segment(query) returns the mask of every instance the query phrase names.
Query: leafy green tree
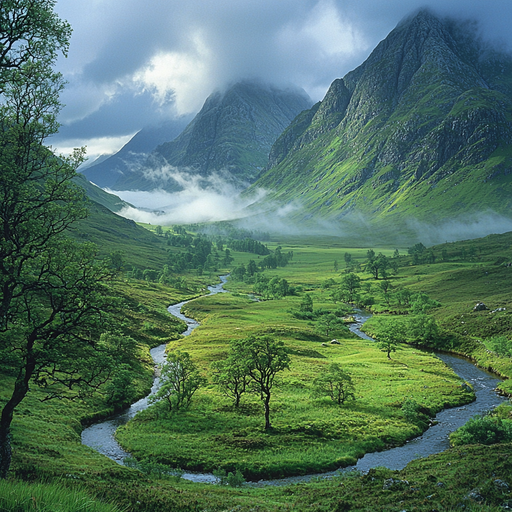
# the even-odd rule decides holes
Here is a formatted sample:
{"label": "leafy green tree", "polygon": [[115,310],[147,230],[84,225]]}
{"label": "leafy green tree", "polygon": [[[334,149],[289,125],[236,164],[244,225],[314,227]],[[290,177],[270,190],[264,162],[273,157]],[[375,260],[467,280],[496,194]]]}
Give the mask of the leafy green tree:
{"label": "leafy green tree", "polygon": [[275,381],[276,375],[285,369],[289,369],[290,359],[282,341],[277,341],[269,336],[252,336],[245,339],[231,341],[231,347],[234,357],[242,363],[249,381],[252,383],[251,391],[258,394],[264,405],[265,425],[265,430],[271,429],[270,416],[270,402]]}
{"label": "leafy green tree", "polygon": [[313,312],[313,301],[312,296],[306,293],[303,297],[299,306],[299,310],[302,312]]}
{"label": "leafy green tree", "polygon": [[162,226],[158,225],[155,228],[155,233],[160,236],[163,235],[163,230]]}
{"label": "leafy green tree", "polygon": [[420,314],[409,318],[408,317],[407,326],[408,340],[415,344],[422,346],[426,345],[429,346],[435,346],[439,338],[439,327],[434,317],[424,314]]}
{"label": "leafy green tree", "polygon": [[214,382],[218,385],[222,393],[233,400],[235,407],[239,407],[241,397],[246,392],[247,386],[247,373],[245,365],[232,352],[226,360],[217,361],[212,363],[213,377]]}
{"label": "leafy green tree", "polygon": [[160,366],[160,375],[161,385],[157,391],[148,398],[151,404],[162,400],[166,401],[170,411],[177,411],[188,407],[195,392],[202,386],[206,384],[206,379],[202,377],[199,371],[187,352],[176,351],[167,355],[167,361]]}
{"label": "leafy green tree", "polygon": [[340,405],[344,404],[349,399],[355,399],[355,390],[351,376],[347,372],[343,370],[339,364],[331,363],[329,366],[327,371],[321,373],[313,382],[313,388],[312,397],[320,397],[327,396],[333,401]]}
{"label": "leafy green tree", "polygon": [[343,275],[341,282],[341,296],[345,302],[354,302],[357,296],[357,292],[361,287],[361,279],[357,274],[353,273]]}
{"label": "leafy green tree", "polygon": [[100,335],[110,324],[109,312],[115,305],[107,285],[112,273],[104,264],[96,262],[96,248],[89,244],[81,245],[65,238],[65,233],[76,220],[84,218],[87,214],[83,191],[71,182],[84,158],[84,149],[76,150],[70,158],[58,158],[45,144],[46,139],[58,131],[57,116],[61,107],[59,96],[63,88],[62,76],[52,70],[59,53],[66,54],[71,30],[68,24],[60,20],[53,10],[55,2],[50,0],[3,0],[0,5],[0,351],[1,366],[15,377],[5,390],[5,398],[0,407],[0,478],[6,477],[11,461],[11,425],[16,409],[34,385],[47,390],[46,399],[58,397],[84,397],[105,383],[115,365],[115,355],[100,341]]}
{"label": "leafy green tree", "polygon": [[338,261],[336,260],[334,260],[333,267],[334,272],[336,272],[337,273],[339,269]]}
{"label": "leafy green tree", "polygon": [[386,256],[381,253],[379,253],[376,257],[368,258],[368,261],[366,265],[366,271],[373,275],[374,279],[378,280],[380,274],[382,278],[387,278],[387,270],[389,267],[389,260]]}
{"label": "leafy green tree", "polygon": [[347,331],[347,328],[342,320],[332,313],[321,315],[316,324],[315,330],[321,334],[328,336],[335,331]]}
{"label": "leafy green tree", "polygon": [[387,353],[387,359],[391,359],[391,352],[396,352],[400,343],[406,341],[406,332],[403,323],[399,321],[389,321],[385,327],[379,330],[379,332],[375,335],[375,339],[380,350]]}

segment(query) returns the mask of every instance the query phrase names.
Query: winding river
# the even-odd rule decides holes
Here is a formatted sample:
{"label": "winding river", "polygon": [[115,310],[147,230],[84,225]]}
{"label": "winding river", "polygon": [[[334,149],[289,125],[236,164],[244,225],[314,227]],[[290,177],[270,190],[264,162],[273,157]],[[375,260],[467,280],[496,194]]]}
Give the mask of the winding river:
{"label": "winding river", "polygon": [[[449,446],[448,435],[468,421],[471,417],[488,411],[503,402],[506,398],[499,396],[494,390],[500,381],[497,377],[478,368],[469,361],[452,355],[438,353],[435,355],[445,362],[462,379],[472,384],[477,400],[464,406],[440,411],[436,416],[436,423],[420,436],[402,446],[379,452],[369,453],[357,461],[356,465],[345,469],[355,469],[365,472],[375,466],[383,466],[393,469],[403,469],[410,461],[446,450]],[[93,425],[82,431],[82,443],[94,449],[121,464],[130,454],[124,451],[116,441],[114,435],[117,428],[126,423],[138,412],[148,407],[147,397],[136,402],[124,411],[106,420]],[[327,477],[337,472],[332,472],[266,481],[262,480],[251,485],[286,485],[292,483],[304,482],[320,476]],[[181,312],[182,307],[188,300],[169,307],[168,312],[187,322],[187,329],[182,335],[189,335],[199,324],[194,320],[185,316]],[[356,322],[350,325],[350,330],[362,338],[372,340],[360,330],[362,325],[371,315],[359,311],[355,316]],[[211,483],[217,481],[212,474],[184,473],[183,478],[194,481]],[[165,357],[165,345],[161,345],[149,351],[156,364],[163,362]],[[212,294],[226,292],[223,288],[228,276],[220,276],[221,284],[208,287]],[[158,389],[159,379],[155,378],[151,393]]]}

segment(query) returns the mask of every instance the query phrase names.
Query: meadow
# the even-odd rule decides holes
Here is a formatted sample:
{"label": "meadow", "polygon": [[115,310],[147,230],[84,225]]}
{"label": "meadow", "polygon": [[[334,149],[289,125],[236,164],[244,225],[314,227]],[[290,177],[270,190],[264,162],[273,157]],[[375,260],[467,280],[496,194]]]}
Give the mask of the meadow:
{"label": "meadow", "polygon": [[[226,287],[233,293],[202,297],[201,290],[212,275],[186,275],[191,287],[187,291],[124,277],[115,284],[126,305],[123,332],[133,337],[139,346],[136,385],[136,396],[144,395],[151,381],[152,369],[147,356],[149,347],[167,342],[169,351],[187,351],[209,382],[194,395],[189,409],[170,414],[157,403],[117,432],[118,441],[140,461],[151,461],[190,470],[240,470],[247,480],[327,471],[352,464],[366,452],[401,444],[428,427],[429,418],[443,407],[463,404],[473,397],[454,374],[430,352],[405,344],[388,359],[374,342],[362,340],[341,328],[328,336],[317,331],[315,320],[294,317],[305,294],[311,295],[314,310],[335,311],[341,307],[331,299],[333,283],[340,283],[345,269],[344,253],[350,253],[365,294],[374,296],[373,317],[366,326],[369,333],[379,332],[379,323],[407,319],[404,306],[386,302],[378,281],[363,270],[368,247],[346,247],[343,241],[328,238],[303,239],[289,237],[267,243],[272,251],[280,244],[283,252],[293,251],[293,258],[285,267],[265,270],[265,274],[287,280],[296,294],[272,300],[254,300],[253,284],[231,280]],[[493,482],[510,474],[511,445],[467,446],[414,462],[401,472],[378,469],[366,476],[351,475],[283,488],[252,489],[199,484],[146,475],[118,465],[79,443],[81,426],[114,410],[101,393],[90,402],[40,402],[36,387],[14,417],[11,487],[0,495],[35,496],[35,487],[24,488],[20,481],[49,482],[61,489],[80,489],[99,507],[101,501],[124,510],[252,510],[360,510],[401,510],[405,508],[451,510],[465,502],[468,510],[495,510],[509,498],[505,488],[498,492]],[[447,350],[470,356],[483,367],[491,367],[506,377],[512,376],[511,358],[492,353],[484,342],[496,335],[511,337],[512,286],[510,262],[511,235],[503,235],[435,247],[436,263],[413,263],[406,247],[397,247],[401,256],[398,273],[387,277],[394,289],[404,288],[427,294],[441,304],[428,312],[439,324],[439,336]],[[260,396],[245,394],[237,410],[212,381],[212,363],[226,357],[230,341],[254,335],[269,335],[284,342],[291,361],[289,370],[279,373],[271,399],[272,431],[264,431]],[[312,397],[312,382],[332,363],[338,363],[352,376],[356,397],[339,406],[328,398]],[[202,323],[189,337],[180,337],[183,324],[167,316],[166,305],[196,297],[185,306],[186,313]],[[217,270],[221,274],[258,256],[234,251],[232,267]],[[420,405],[412,420],[403,408],[406,399]],[[390,245],[371,248],[392,258],[397,248]],[[477,486],[485,500],[480,503],[465,497]],[[473,312],[475,302],[485,302],[488,310]],[[383,489],[389,479],[408,482]],[[3,390],[13,376],[2,375]],[[0,510],[26,510],[9,508],[0,499]],[[510,390],[506,379],[500,387]],[[329,343],[335,337],[340,345]]]}

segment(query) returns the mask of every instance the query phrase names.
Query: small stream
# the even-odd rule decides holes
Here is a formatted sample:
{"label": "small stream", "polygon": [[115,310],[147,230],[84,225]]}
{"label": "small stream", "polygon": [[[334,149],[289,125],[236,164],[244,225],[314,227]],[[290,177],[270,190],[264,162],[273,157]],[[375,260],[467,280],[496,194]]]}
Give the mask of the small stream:
{"label": "small stream", "polygon": [[[437,423],[431,427],[420,436],[406,443],[405,445],[380,452],[369,453],[358,460],[357,464],[343,470],[356,469],[365,472],[373,467],[382,466],[398,470],[404,468],[410,461],[443,451],[449,448],[449,434],[464,424],[473,416],[487,412],[507,399],[498,395],[494,390],[500,381],[498,377],[478,368],[467,360],[451,355],[438,353],[435,355],[445,362],[461,379],[470,383],[475,390],[476,401],[461,407],[442,410],[436,416]],[[106,420],[84,429],[82,433],[82,443],[94,449],[121,464],[130,454],[124,451],[116,441],[114,435],[117,428],[127,423],[138,412],[148,407],[148,398],[146,397],[131,405],[128,409]],[[276,485],[286,485],[294,483],[305,482],[318,477],[328,477],[338,472],[330,472],[271,480],[263,480],[250,484],[255,486]],[[169,312],[187,323],[187,329],[182,335],[189,335],[199,323],[181,313],[181,307],[189,301],[185,301],[169,307]],[[357,321],[349,326],[350,330],[366,340],[373,340],[360,330],[362,325],[372,315],[359,311],[354,316]],[[211,474],[184,473],[183,478],[197,482],[214,483],[217,479]],[[165,343],[149,351],[156,364],[162,363],[165,358]],[[220,276],[221,282],[217,285],[208,287],[211,294],[227,292],[223,288],[228,276]],[[155,378],[151,394],[159,388],[159,379]]]}

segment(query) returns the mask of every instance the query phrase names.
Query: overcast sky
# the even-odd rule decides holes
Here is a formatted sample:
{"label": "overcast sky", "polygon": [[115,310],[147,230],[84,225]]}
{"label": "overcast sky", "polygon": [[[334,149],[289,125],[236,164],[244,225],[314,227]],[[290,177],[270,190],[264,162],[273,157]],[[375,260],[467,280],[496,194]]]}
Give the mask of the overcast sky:
{"label": "overcast sky", "polygon": [[511,46],[512,0],[153,0],[57,0],[56,9],[60,17],[69,21],[74,30],[68,58],[59,60],[58,66],[69,83],[61,99],[66,105],[61,114],[62,131],[50,142],[64,152],[70,147],[87,144],[90,156],[116,150],[143,126],[174,116],[197,112],[212,91],[236,80],[255,77],[277,85],[291,83],[304,88],[315,101],[321,99],[332,81],[358,66],[402,18],[427,5],[440,14],[477,19],[485,36]]}

